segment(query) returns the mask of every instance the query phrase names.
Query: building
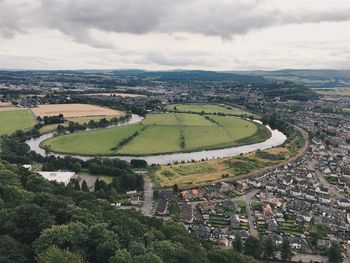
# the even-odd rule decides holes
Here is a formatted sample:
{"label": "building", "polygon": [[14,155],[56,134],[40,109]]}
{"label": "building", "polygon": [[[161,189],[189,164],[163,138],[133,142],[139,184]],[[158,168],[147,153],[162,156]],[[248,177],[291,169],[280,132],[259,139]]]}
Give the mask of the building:
{"label": "building", "polygon": [[168,201],[166,199],[162,198],[158,201],[155,211],[156,216],[157,215],[161,215],[162,216],[167,215]]}
{"label": "building", "polygon": [[135,206],[140,205],[140,200],[139,196],[133,196],[129,199],[129,203],[132,205],[137,205]]}
{"label": "building", "polygon": [[28,164],[24,164],[23,166],[22,164],[22,167],[30,171],[32,170],[32,165]]}
{"label": "building", "polygon": [[68,184],[75,175],[75,173],[73,172],[59,172],[61,171],[56,172],[50,171],[40,171],[39,174],[43,176],[46,180],[50,181],[54,181],[59,183],[63,183],[65,186],[68,185]]}
{"label": "building", "polygon": [[338,206],[342,207],[346,207],[345,208],[350,206],[350,201],[347,199],[343,199],[345,198],[337,200],[337,202]]}
{"label": "building", "polygon": [[181,210],[180,217],[182,222],[190,224],[192,223],[194,219],[194,215],[192,205],[188,203],[183,202],[181,206]]}

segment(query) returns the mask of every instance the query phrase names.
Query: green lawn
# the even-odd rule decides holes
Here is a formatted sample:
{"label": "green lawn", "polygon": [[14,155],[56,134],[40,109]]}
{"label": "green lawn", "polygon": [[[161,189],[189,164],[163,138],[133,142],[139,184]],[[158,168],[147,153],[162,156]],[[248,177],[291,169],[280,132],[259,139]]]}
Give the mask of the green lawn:
{"label": "green lawn", "polygon": [[0,111],[0,136],[6,134],[11,134],[17,130],[23,130],[31,127],[35,124],[33,119],[29,112],[26,110],[13,110],[9,111]]}
{"label": "green lawn", "polygon": [[71,134],[67,135],[57,136],[43,142],[42,145],[54,150],[58,152],[75,153],[82,154],[112,154],[115,152],[111,149],[115,147],[124,139],[125,139],[135,132],[142,129],[142,125],[131,125],[127,126],[117,127],[84,132],[78,132]]}
{"label": "green lawn", "polygon": [[123,147],[117,152],[120,154],[139,154],[158,153],[177,152],[181,150],[179,143],[180,138],[179,137],[180,126],[149,126],[135,138],[129,143]]}
{"label": "green lawn", "polygon": [[173,110],[183,112],[188,112],[205,113],[212,114],[217,113],[236,115],[246,114],[251,115],[251,113],[241,110],[237,108],[230,108],[222,106],[209,104],[176,104],[174,105],[170,105],[167,107],[169,110]]}
{"label": "green lawn", "polygon": [[[136,155],[158,154],[165,153],[220,148],[257,142],[266,140],[270,135],[269,131],[263,126],[240,118],[219,116],[212,116],[213,122],[198,114],[178,113],[167,113],[165,114],[148,114],[141,124],[136,124],[127,126],[103,129],[85,132],[78,132],[68,135],[55,137],[43,142],[43,145],[57,152],[85,154]],[[257,137],[257,133],[262,133],[258,136]]]}

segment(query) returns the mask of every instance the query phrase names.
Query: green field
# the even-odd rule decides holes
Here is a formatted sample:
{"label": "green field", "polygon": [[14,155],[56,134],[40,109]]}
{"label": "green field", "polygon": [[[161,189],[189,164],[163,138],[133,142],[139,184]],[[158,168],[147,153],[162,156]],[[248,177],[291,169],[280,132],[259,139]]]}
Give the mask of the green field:
{"label": "green field", "polygon": [[169,110],[183,112],[203,113],[210,114],[215,114],[213,113],[220,114],[218,113],[229,115],[242,115],[246,114],[248,115],[252,115],[252,114],[246,111],[241,110],[237,108],[231,108],[217,105],[205,104],[173,104],[175,105],[170,105],[166,108]]}
{"label": "green field", "polygon": [[238,145],[255,143],[263,141],[270,137],[270,132],[263,126],[240,118],[220,116],[211,116],[210,121],[204,116],[196,114],[178,113],[169,113],[165,114],[148,114],[144,120],[139,124],[97,130],[85,132],[78,132],[68,135],[58,136],[42,142],[42,146],[56,152],[84,154],[91,155],[144,155],[177,152],[186,152],[207,149],[221,148]]}
{"label": "green field", "polygon": [[350,96],[350,88],[323,88],[321,89],[312,89],[317,93],[322,95],[335,96]]}
{"label": "green field", "polygon": [[32,117],[28,111],[26,110],[22,110],[14,109],[16,110],[4,111],[0,111],[0,136],[6,134],[10,134],[16,131],[17,130],[22,130],[27,129],[33,126],[34,125],[34,121]]}

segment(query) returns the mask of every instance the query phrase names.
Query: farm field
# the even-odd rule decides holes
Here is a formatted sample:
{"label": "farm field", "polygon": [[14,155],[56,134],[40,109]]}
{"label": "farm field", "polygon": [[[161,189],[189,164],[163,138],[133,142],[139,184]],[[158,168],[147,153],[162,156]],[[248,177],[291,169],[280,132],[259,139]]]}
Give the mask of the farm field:
{"label": "farm field", "polygon": [[1,109],[0,112],[0,136],[6,134],[11,134],[17,130],[23,130],[32,127],[35,123],[31,115],[26,109],[22,109],[12,108],[10,107],[6,109],[8,110],[4,110],[5,106],[2,111]]}
{"label": "farm field", "polygon": [[230,108],[222,106],[217,105],[205,104],[175,104],[167,106],[167,110],[171,110],[183,112],[191,112],[200,113],[205,112],[203,113],[210,114],[219,113],[231,115],[244,115],[242,114],[252,115],[252,114],[246,111],[242,111],[241,109],[235,108]]}
{"label": "farm field", "polygon": [[209,120],[204,116],[196,114],[172,113],[165,114],[148,114],[141,123],[122,127],[110,128],[87,132],[79,132],[69,135],[60,136],[44,141],[42,145],[53,151],[68,153],[110,155],[145,155],[178,152],[186,152],[207,149],[213,149],[260,142],[268,139],[271,135],[269,131],[263,126],[249,121],[233,117],[215,116],[215,120],[213,119]]}
{"label": "farm field", "polygon": [[31,109],[34,114],[41,117],[46,116],[56,116],[60,114],[63,114],[65,118],[72,118],[89,117],[112,116],[120,116],[124,114],[124,113],[120,111],[88,104],[46,104],[44,105],[40,105],[37,107]]}
{"label": "farm field", "polygon": [[13,104],[5,102],[0,102],[0,111],[4,111],[15,110],[19,108],[16,108]]}

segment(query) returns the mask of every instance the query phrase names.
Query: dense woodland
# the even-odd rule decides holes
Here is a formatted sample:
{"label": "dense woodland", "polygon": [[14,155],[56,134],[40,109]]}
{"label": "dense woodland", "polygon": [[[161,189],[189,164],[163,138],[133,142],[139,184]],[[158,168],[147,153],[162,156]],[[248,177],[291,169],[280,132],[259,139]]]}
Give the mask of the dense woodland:
{"label": "dense woodland", "polygon": [[[31,162],[35,156],[20,142],[13,137],[3,137],[2,142],[3,150],[0,157],[9,160],[0,162],[0,262],[113,262],[249,262],[255,262],[253,258],[245,256],[233,250],[226,250],[216,249],[212,244],[207,242],[203,243],[190,235],[181,225],[143,216],[134,210],[119,210],[109,204],[113,201],[113,194],[119,192],[136,187],[128,185],[135,177],[135,183],[141,188],[142,180],[132,173],[130,165],[126,162],[118,160],[95,159],[87,162],[82,162],[72,158],[59,159],[52,157],[40,159],[46,168],[58,169],[62,168],[87,169],[92,173],[110,174],[115,176],[111,185],[107,186],[99,182],[95,192],[82,191],[71,184],[66,187],[60,184],[47,181],[42,177],[21,167],[21,163]],[[145,166],[142,162],[134,161],[133,165],[139,167]]]}

